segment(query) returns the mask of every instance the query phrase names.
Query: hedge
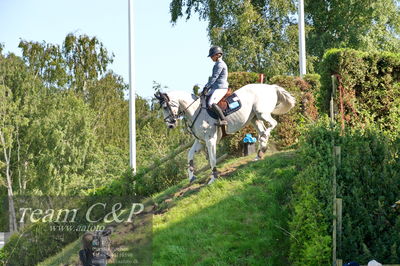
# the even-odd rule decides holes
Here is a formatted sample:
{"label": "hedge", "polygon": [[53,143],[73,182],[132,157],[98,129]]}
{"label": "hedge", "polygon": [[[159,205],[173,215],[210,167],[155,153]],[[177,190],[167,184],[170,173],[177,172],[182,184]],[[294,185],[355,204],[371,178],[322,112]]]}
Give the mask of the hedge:
{"label": "hedge", "polygon": [[[337,75],[340,80],[340,84],[343,89],[341,98],[339,90],[336,94],[336,100],[338,111],[337,120],[341,121],[343,116],[345,125],[353,126],[366,127],[371,124],[375,124],[380,128],[389,132],[398,132],[400,129],[400,123],[398,118],[400,114],[400,54],[396,54],[384,52],[379,53],[377,52],[372,53],[362,52],[350,49],[331,49],[326,52],[321,63],[322,89],[319,102],[324,112],[328,113],[329,109],[329,101],[332,89],[331,75]],[[344,111],[342,115],[340,112],[340,102],[342,102]]]}
{"label": "hedge", "polygon": [[[321,113],[329,114],[329,102],[332,89],[331,75],[336,75],[340,84],[335,98],[337,126],[331,130],[328,119],[320,120],[315,126],[311,126],[302,137],[299,147],[299,175],[295,177],[292,198],[293,215],[290,223],[291,243],[290,259],[293,265],[331,265],[332,233],[332,141],[341,147],[341,164],[337,171],[337,197],[343,198],[343,238],[337,257],[347,261],[356,261],[362,264],[367,264],[369,260],[375,259],[383,263],[398,263],[400,255],[400,213],[395,211],[390,207],[399,199],[400,183],[400,82],[400,54],[362,52],[349,49],[332,49],[325,54],[321,66],[321,90],[317,97]],[[338,127],[342,122],[346,125],[344,129]]]}
{"label": "hedge", "polygon": [[336,129],[332,132],[327,122],[319,122],[317,126],[313,126],[303,137],[298,153],[300,174],[295,177],[293,188],[292,201],[293,214],[290,222],[291,244],[290,259],[294,265],[327,265],[331,263],[332,233],[332,137],[336,145],[341,146],[342,162],[337,171],[337,197],[343,198],[343,234],[341,251],[337,256],[346,262],[356,261],[363,265],[374,259],[384,263],[397,263],[400,256],[400,213],[394,211],[391,207],[399,198],[400,184],[400,138],[398,137],[393,141],[379,129],[372,127],[363,130],[357,129],[346,129],[343,135]]}

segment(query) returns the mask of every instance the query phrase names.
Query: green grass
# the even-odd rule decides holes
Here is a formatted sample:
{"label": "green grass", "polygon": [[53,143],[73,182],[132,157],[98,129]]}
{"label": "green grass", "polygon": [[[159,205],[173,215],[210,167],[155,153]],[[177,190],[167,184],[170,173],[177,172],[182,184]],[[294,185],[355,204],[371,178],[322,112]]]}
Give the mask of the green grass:
{"label": "green grass", "polygon": [[289,216],[288,203],[292,177],[296,174],[294,163],[293,154],[288,152],[273,155],[264,160],[241,167],[230,176],[215,183],[211,186],[204,187],[197,193],[181,199],[166,213],[154,216],[153,225],[153,265],[288,265],[289,239],[287,232],[287,223]]}
{"label": "green grass", "polygon": [[[222,172],[232,171],[209,187],[203,184],[207,177],[208,173],[201,176],[198,183],[188,186],[187,180],[152,197],[157,206],[152,221],[152,241],[143,241],[148,239],[143,231],[121,224],[111,238],[113,247],[129,252],[133,252],[137,249],[151,252],[152,265],[288,265],[289,245],[288,221],[290,213],[289,204],[292,179],[296,174],[294,152],[289,151],[269,155],[266,159],[238,166],[245,159],[241,158],[232,159],[224,163],[220,168]],[[76,265],[80,241],[72,243],[57,255],[46,260],[39,266],[56,265]],[[109,264],[124,265],[133,265],[123,263],[124,257],[117,257]],[[232,166],[237,168],[234,172]]]}
{"label": "green grass", "polygon": [[43,266],[52,265],[57,266],[67,264],[64,262],[68,262],[71,265],[78,265],[79,261],[78,253],[81,247],[80,246],[80,241],[78,240],[71,243],[64,248],[61,252],[54,256],[49,258],[43,262],[38,264],[38,266]]}

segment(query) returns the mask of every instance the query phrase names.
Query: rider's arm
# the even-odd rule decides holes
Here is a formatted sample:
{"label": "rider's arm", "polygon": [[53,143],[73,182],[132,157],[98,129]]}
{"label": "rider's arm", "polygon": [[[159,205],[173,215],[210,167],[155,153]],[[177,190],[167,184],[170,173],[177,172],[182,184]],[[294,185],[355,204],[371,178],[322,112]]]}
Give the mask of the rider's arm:
{"label": "rider's arm", "polygon": [[224,67],[222,63],[218,62],[216,62],[213,68],[212,76],[211,77],[209,81],[205,86],[205,88],[210,88],[213,84],[218,78],[223,70]]}

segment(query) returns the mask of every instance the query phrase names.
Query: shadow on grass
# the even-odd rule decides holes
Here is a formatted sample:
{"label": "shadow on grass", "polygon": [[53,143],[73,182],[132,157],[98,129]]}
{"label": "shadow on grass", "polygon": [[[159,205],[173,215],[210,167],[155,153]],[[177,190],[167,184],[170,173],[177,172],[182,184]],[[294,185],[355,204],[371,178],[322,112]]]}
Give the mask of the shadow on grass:
{"label": "shadow on grass", "polygon": [[[292,179],[296,174],[294,152],[282,152],[269,156],[264,160],[240,165],[240,159],[226,163],[221,169],[224,174],[223,178],[211,186],[204,186],[198,183],[190,186],[180,185],[170,189],[158,195],[158,206],[148,213],[147,220],[138,220],[132,225],[119,225],[111,237],[114,255],[113,259],[109,261],[109,265],[289,265],[288,259],[290,234],[288,230],[288,222],[290,214],[289,201]],[[80,240],[56,256],[49,265],[75,265]],[[239,164],[230,170],[224,172],[224,168],[230,168],[235,163]],[[147,222],[147,226],[143,226],[142,222]]]}
{"label": "shadow on grass", "polygon": [[[240,167],[226,180],[222,180],[191,195],[186,199],[181,199],[176,203],[177,207],[156,218],[153,239],[153,265],[288,265],[289,243],[288,222],[290,211],[288,205],[292,179],[296,174],[293,153],[280,153],[260,162],[256,162]],[[189,205],[197,205],[197,208]]]}

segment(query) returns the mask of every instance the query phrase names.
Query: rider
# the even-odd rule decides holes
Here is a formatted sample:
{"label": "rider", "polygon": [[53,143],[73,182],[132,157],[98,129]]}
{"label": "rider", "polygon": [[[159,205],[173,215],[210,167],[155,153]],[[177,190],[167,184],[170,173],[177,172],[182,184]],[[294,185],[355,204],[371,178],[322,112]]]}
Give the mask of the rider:
{"label": "rider", "polygon": [[216,46],[212,46],[209,51],[209,56],[215,63],[213,68],[212,75],[209,81],[205,86],[203,90],[205,92],[207,92],[207,95],[211,95],[208,104],[214,111],[219,117],[219,121],[216,125],[220,126],[228,124],[223,113],[219,106],[217,104],[224,96],[228,90],[228,80],[227,82],[228,74],[228,69],[226,63],[222,59],[223,52],[221,47]]}

